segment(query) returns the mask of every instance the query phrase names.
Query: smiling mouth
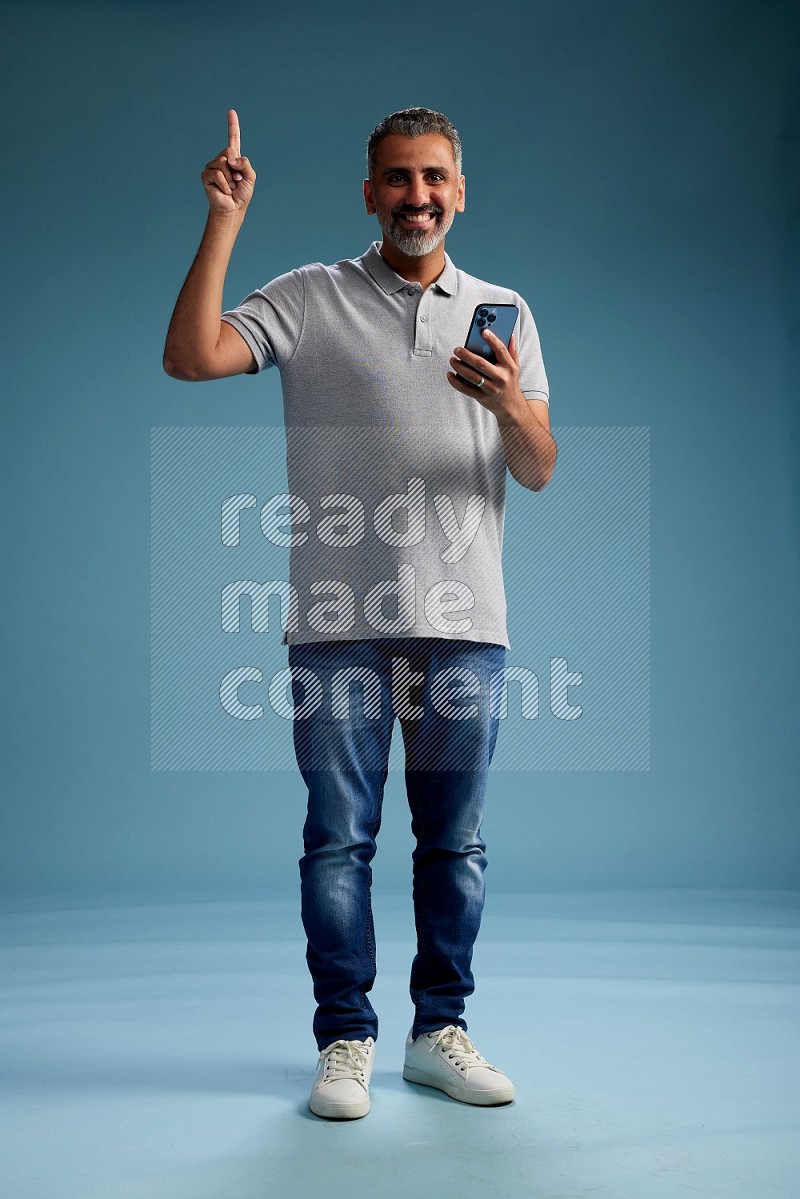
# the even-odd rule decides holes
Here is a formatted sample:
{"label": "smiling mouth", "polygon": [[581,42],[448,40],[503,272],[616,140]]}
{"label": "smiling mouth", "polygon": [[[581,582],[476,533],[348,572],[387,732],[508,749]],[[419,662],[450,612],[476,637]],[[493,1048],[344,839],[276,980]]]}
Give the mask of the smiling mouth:
{"label": "smiling mouth", "polygon": [[426,212],[417,214],[403,213],[398,213],[397,219],[407,224],[411,227],[424,227],[436,220],[438,213]]}

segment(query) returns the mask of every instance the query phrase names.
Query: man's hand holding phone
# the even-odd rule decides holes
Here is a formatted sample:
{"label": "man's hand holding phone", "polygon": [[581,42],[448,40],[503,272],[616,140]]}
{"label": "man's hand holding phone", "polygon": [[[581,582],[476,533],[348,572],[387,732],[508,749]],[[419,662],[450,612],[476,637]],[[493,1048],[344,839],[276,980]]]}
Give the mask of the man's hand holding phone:
{"label": "man's hand holding phone", "polygon": [[483,328],[480,333],[493,352],[497,362],[492,364],[464,347],[456,347],[450,363],[454,369],[447,373],[448,381],[454,389],[475,399],[500,419],[528,405],[519,387],[520,367],[516,345],[512,334],[508,346],[489,329]]}

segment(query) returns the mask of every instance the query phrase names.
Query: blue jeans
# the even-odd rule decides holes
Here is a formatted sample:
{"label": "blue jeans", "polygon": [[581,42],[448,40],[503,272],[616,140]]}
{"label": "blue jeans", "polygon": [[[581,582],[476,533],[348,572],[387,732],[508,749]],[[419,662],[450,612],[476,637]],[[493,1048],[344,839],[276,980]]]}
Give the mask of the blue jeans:
{"label": "blue jeans", "polygon": [[[411,967],[410,994],[415,1011],[412,1036],[453,1023],[465,1029],[464,1000],[475,990],[470,961],[484,906],[485,843],[480,834],[489,765],[494,751],[499,723],[489,708],[490,677],[505,666],[505,646],[451,639],[396,637],[290,645],[288,654],[294,709],[293,736],[298,765],[308,789],[308,810],[303,832],[304,854],[300,861],[302,919],[307,939],[306,957],[317,1005],[312,1027],[320,1051],[336,1039],[378,1038],[378,1019],[368,997],[376,976],[375,936],[371,903],[372,859],[375,855],[394,719],[400,719],[405,751],[405,782],[416,846],[412,856],[417,951]],[[347,688],[334,689],[334,675],[350,668],[359,678]],[[345,706],[337,710],[334,694]]]}

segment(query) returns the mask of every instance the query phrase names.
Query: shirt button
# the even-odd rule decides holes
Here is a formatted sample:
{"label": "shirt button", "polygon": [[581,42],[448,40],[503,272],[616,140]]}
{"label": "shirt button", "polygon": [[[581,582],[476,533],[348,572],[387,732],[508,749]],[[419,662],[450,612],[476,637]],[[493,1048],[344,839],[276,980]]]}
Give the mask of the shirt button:
{"label": "shirt button", "polygon": [[427,317],[424,315],[423,314],[420,318],[421,322],[425,322],[427,321]]}
{"label": "shirt button", "polygon": [[415,289],[410,287],[407,290],[407,295],[412,296],[415,294]]}

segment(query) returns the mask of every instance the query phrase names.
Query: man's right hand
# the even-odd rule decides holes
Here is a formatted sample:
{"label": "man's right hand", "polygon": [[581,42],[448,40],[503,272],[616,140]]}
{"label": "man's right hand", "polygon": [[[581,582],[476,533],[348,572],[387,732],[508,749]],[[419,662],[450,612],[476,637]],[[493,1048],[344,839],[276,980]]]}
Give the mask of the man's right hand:
{"label": "man's right hand", "polygon": [[240,156],[240,128],[236,111],[232,109],[228,111],[228,145],[220,155],[209,162],[201,173],[201,180],[205,189],[211,213],[229,216],[238,213],[242,216],[253,194],[256,175],[247,158]]}

